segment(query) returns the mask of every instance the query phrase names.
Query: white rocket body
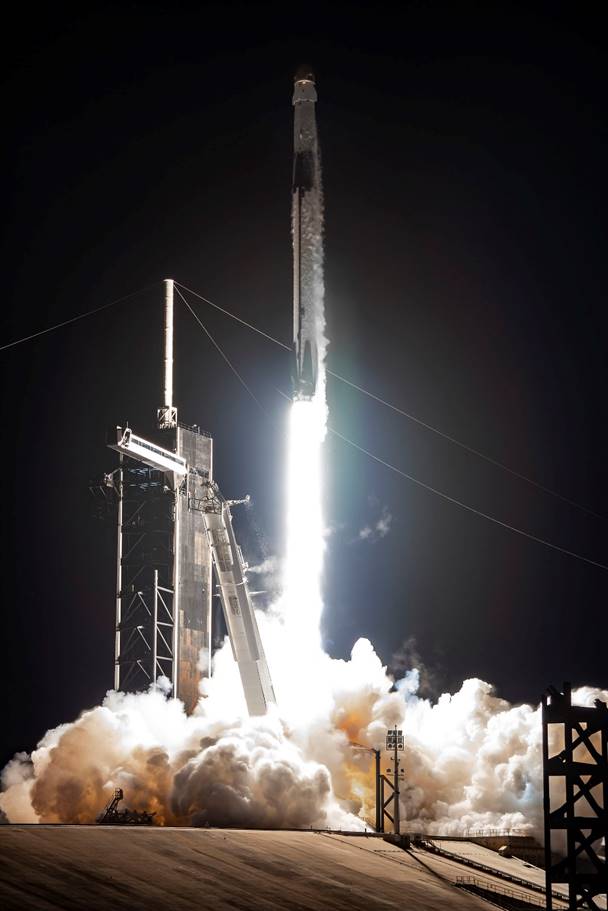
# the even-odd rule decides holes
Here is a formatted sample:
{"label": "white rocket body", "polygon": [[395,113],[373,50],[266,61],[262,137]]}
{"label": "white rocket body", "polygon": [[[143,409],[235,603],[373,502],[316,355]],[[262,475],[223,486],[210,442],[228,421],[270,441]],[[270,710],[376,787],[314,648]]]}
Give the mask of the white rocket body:
{"label": "white rocket body", "polygon": [[322,287],[322,257],[320,228],[322,215],[322,195],[315,107],[317,99],[315,77],[309,70],[303,69],[296,76],[293,95],[294,117],[294,162],[292,188],[293,286],[293,325],[294,361],[293,390],[295,399],[312,399],[316,392],[319,369],[319,352],[316,340],[323,328],[323,301],[318,289]]}

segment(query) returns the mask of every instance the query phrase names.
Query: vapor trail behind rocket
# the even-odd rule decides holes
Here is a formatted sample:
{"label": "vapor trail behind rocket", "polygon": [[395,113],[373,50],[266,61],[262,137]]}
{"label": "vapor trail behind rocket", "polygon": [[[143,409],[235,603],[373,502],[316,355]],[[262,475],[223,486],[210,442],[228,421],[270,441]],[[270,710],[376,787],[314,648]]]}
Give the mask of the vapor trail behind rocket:
{"label": "vapor trail behind rocket", "polygon": [[293,100],[294,112],[294,158],[292,192],[292,227],[294,267],[293,271],[294,335],[294,398],[298,400],[311,400],[316,392],[319,373],[319,356],[318,341],[323,335],[324,326],[323,303],[322,192],[315,107],[317,99],[315,77],[309,68],[303,67],[295,75]]}

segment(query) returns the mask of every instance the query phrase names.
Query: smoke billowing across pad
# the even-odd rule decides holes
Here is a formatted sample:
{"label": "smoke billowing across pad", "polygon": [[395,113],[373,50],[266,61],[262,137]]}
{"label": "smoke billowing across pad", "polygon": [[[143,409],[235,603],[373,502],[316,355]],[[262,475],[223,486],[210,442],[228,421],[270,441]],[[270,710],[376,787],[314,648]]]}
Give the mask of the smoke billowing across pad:
{"label": "smoke billowing across pad", "polygon": [[[159,692],[140,694],[109,693],[101,706],[83,713],[77,721],[49,731],[31,757],[19,755],[4,769],[0,805],[11,822],[93,822],[117,786],[122,788],[129,808],[156,812],[159,824],[360,829],[374,817],[372,769],[365,754],[349,748],[349,740],[381,747],[386,729],[396,723],[406,731],[406,784],[402,796],[403,815],[409,829],[458,834],[470,829],[518,829],[524,832],[539,826],[541,815],[540,709],[511,705],[493,695],[491,686],[479,680],[467,680],[456,694],[443,694],[435,705],[417,696],[412,674],[394,686],[368,640],[358,640],[348,661],[329,658],[320,648],[294,664],[284,649],[285,624],[279,617],[258,616],[282,704],[266,718],[250,719],[246,714],[238,673],[228,645],[216,657],[214,674],[198,714],[187,718],[180,704]],[[584,687],[575,692],[573,700],[590,705],[596,697],[608,700],[608,693]]]}

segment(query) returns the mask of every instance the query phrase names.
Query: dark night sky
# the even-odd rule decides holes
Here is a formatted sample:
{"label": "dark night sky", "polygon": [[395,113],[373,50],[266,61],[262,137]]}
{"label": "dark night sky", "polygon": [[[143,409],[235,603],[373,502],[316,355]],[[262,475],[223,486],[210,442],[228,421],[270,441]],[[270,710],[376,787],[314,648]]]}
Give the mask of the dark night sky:
{"label": "dark night sky", "polygon": [[[5,691],[0,762],[101,699],[113,678],[114,530],[93,520],[87,482],[115,464],[104,444],[106,426],[127,420],[145,433],[160,401],[161,278],[171,275],[287,342],[290,337],[291,76],[298,63],[309,60],[317,70],[326,203],[326,279],[331,368],[537,481],[608,516],[605,476],[607,362],[605,356],[606,142],[604,29],[589,10],[577,17],[571,5],[426,3],[299,6],[296,16],[287,7],[133,2],[55,6],[36,16],[24,6],[3,48],[4,200],[2,343],[152,284],[150,292],[68,328],[0,353],[3,375],[3,663]],[[370,637],[386,661],[410,637],[442,688],[473,675],[492,681],[509,700],[536,700],[550,681],[608,685],[606,597],[608,572],[548,550],[444,502],[332,439],[327,446],[327,516],[333,527],[326,579],[325,634],[331,653],[343,657],[360,634]],[[229,496],[251,493],[256,507],[240,524],[247,556],[280,550],[285,406],[275,390],[288,388],[289,359],[279,350],[201,304],[199,313],[272,414],[266,422],[182,307],[178,312],[176,395],[182,420],[199,423],[216,437],[216,476]],[[441,440],[354,391],[330,386],[331,420],[336,429],[429,484],[499,518],[601,562],[608,562],[607,523],[578,511]],[[377,542],[356,542],[357,531],[384,508],[393,515],[391,534]]]}

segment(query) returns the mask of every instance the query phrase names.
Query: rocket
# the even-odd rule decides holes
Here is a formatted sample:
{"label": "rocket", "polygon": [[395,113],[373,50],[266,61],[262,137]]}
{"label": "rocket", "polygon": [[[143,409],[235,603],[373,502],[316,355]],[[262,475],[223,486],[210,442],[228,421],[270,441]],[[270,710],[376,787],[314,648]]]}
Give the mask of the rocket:
{"label": "rocket", "polygon": [[294,353],[293,392],[295,400],[312,400],[317,388],[319,354],[317,343],[323,311],[322,268],[322,194],[315,108],[317,97],[315,78],[309,67],[301,67],[296,74],[294,81],[293,105],[294,109],[294,153],[292,191],[293,289],[293,349]]}

